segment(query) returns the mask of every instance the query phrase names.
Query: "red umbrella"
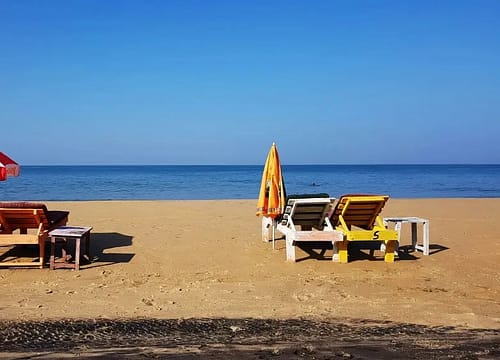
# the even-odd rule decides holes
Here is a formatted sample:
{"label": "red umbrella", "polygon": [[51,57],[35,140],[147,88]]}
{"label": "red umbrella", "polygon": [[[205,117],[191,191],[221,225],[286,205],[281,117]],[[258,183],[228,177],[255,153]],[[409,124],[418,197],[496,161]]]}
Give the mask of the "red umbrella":
{"label": "red umbrella", "polygon": [[8,178],[6,177],[14,176],[18,176],[20,171],[20,166],[16,162],[6,155],[4,153],[0,152],[0,181],[4,181]]}

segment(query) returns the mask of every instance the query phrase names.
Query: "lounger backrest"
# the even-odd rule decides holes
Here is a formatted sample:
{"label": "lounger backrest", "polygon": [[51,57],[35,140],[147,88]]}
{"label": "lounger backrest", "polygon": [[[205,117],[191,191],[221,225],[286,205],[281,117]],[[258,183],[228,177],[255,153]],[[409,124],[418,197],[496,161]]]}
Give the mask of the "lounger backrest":
{"label": "lounger backrest", "polygon": [[382,209],[389,198],[389,196],[383,195],[343,195],[340,199],[331,217],[331,222],[334,227],[340,225],[340,218],[342,217],[348,227],[355,226],[367,230],[371,230],[375,223],[376,218],[380,215]]}
{"label": "lounger backrest", "polygon": [[18,229],[38,228],[40,224],[43,224],[43,229],[47,229],[49,226],[49,222],[47,216],[47,209],[44,203],[22,202],[0,202],[0,231],[4,233],[8,233]]}
{"label": "lounger backrest", "polygon": [[324,226],[325,218],[328,215],[332,208],[332,200],[329,198],[313,198],[307,199],[289,199],[283,216],[282,224],[286,225],[291,217],[294,225],[299,226],[303,229],[311,228],[313,227],[317,229],[322,230]]}
{"label": "lounger backrest", "polygon": [[1,226],[0,233],[10,233],[17,229],[26,229],[39,228],[40,224],[42,224],[42,229],[47,229],[49,225],[47,218],[43,209],[32,209],[10,208],[0,208],[0,222]]}

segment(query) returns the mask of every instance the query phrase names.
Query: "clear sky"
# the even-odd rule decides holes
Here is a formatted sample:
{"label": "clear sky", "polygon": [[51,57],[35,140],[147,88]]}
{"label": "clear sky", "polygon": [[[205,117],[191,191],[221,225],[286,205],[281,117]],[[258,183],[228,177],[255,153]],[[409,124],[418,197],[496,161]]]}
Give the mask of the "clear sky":
{"label": "clear sky", "polygon": [[366,0],[320,1],[227,0],[131,1],[90,0],[38,1],[0,0],[0,149],[24,165],[61,164],[262,164],[273,141],[277,143],[283,164],[500,163],[500,0],[443,1]]}

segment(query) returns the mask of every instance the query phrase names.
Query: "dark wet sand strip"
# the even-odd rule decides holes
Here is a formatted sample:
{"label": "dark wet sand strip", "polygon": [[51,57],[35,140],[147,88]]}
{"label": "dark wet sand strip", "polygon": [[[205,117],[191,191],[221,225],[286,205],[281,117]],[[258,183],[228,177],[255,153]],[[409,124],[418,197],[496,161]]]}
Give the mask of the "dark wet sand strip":
{"label": "dark wet sand strip", "polygon": [[149,319],[26,321],[0,321],[0,357],[13,359],[30,358],[44,359],[73,357],[95,359],[154,358],[185,359],[195,358],[284,359],[425,359],[457,358],[462,359],[500,359],[500,331],[493,329],[469,329],[450,327],[433,327],[421,325],[390,322],[349,320],[336,322],[332,321],[253,319],[185,319],[159,320]]}

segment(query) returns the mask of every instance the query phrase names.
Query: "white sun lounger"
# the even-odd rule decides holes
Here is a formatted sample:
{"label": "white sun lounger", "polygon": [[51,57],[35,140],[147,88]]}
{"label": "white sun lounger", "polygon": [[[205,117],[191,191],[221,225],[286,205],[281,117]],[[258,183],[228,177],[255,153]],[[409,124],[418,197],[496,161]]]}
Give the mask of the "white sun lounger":
{"label": "white sun lounger", "polygon": [[286,244],[286,260],[295,262],[296,258],[295,253],[295,247],[298,242],[329,242],[333,244],[337,241],[342,241],[343,233],[334,229],[331,224],[329,219],[335,200],[334,198],[302,198],[298,199],[289,199],[286,206],[282,219],[277,224],[277,230],[285,236]]}

